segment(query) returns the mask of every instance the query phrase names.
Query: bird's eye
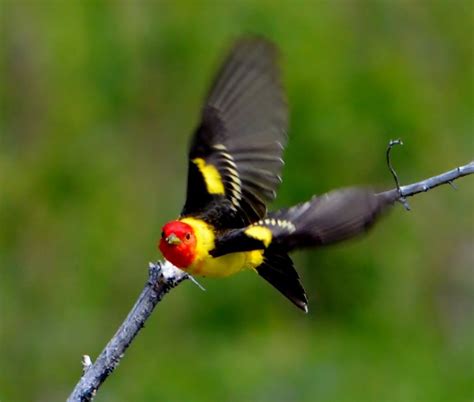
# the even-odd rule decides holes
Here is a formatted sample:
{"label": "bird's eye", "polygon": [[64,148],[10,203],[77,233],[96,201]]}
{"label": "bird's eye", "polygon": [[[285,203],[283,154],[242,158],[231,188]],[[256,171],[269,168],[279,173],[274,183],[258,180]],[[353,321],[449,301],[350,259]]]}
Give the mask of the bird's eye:
{"label": "bird's eye", "polygon": [[186,240],[190,240],[191,239],[191,235],[188,231],[188,234],[187,232],[185,236]]}
{"label": "bird's eye", "polygon": [[165,236],[164,231],[161,232],[161,237],[164,238]]}

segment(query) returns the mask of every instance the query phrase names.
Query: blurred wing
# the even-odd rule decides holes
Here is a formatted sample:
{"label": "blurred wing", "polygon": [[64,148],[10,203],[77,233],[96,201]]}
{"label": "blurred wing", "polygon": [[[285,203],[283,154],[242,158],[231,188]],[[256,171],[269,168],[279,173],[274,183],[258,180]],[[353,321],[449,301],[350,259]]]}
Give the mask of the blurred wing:
{"label": "blurred wing", "polygon": [[283,164],[282,154],[287,138],[286,133],[288,117],[286,101],[279,80],[279,72],[276,61],[277,55],[275,47],[265,40],[252,38],[237,42],[217,76],[203,108],[201,123],[195,133],[190,147],[189,158],[187,196],[182,215],[201,214],[205,220],[206,211],[212,208],[222,209],[219,213],[232,217],[234,225],[243,226],[262,218],[266,213],[266,203],[276,197],[276,190],[281,180],[280,175]]}
{"label": "blurred wing", "polygon": [[360,235],[367,231],[394,202],[398,196],[397,192],[392,195],[376,194],[370,189],[364,188],[347,188],[333,191],[318,197],[314,197],[309,201],[290,208],[282,209],[271,213],[265,218],[247,227],[227,231],[216,238],[215,248],[210,252],[215,258],[226,254],[274,247],[279,250],[290,251],[299,248],[322,246],[339,242]]}
{"label": "blurred wing", "polygon": [[288,209],[283,209],[269,214],[269,222],[288,222],[292,225],[275,226],[271,228],[275,243],[287,250],[299,248],[328,245],[348,239],[364,233],[373,225],[394,202],[396,197],[375,194],[372,189],[355,187],[335,190],[317,197],[313,197],[311,200]]}

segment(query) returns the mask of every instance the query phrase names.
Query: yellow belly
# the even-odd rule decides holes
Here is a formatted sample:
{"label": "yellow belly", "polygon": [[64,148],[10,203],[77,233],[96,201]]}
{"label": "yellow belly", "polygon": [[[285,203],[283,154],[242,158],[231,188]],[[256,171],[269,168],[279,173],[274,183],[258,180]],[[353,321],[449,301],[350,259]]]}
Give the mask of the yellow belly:
{"label": "yellow belly", "polygon": [[209,255],[194,263],[185,269],[186,271],[193,275],[197,275],[211,277],[225,277],[239,272],[244,269],[254,269],[263,262],[263,250],[254,250],[256,251],[234,253],[215,258]]}

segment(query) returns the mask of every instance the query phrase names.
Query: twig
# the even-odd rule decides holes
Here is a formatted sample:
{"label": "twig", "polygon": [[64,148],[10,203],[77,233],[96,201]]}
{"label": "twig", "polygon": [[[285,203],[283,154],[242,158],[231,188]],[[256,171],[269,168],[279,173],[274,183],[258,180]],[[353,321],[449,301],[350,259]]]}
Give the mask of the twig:
{"label": "twig", "polygon": [[401,139],[396,139],[398,140],[390,140],[386,151],[386,156],[387,164],[392,175],[394,179],[399,196],[398,200],[404,207],[408,212],[410,209],[410,207],[404,196],[402,194],[400,187],[399,179],[397,174],[392,165],[391,160],[391,151],[394,145],[403,145],[403,143]]}
{"label": "twig", "polygon": [[123,356],[126,350],[151,314],[154,308],[164,295],[184,280],[188,278],[187,274],[167,262],[159,262],[155,264],[150,263],[149,270],[149,278],[144,288],[134,306],[123,323],[93,364],[84,369],[84,374],[69,397],[67,402],[91,401],[95,395],[98,389],[105,380],[114,370]]}
{"label": "twig", "polygon": [[[116,333],[94,363],[89,366],[69,397],[68,402],[90,401],[106,378],[113,372],[129,346],[152,312],[157,303],[162,299],[165,294],[184,280],[189,278],[185,273],[167,262],[159,262],[155,264],[150,263],[149,278],[143,290],[131,311]],[[396,201],[402,197],[410,197],[443,184],[451,184],[456,179],[474,173],[474,161],[468,164],[419,182],[404,186],[398,186],[394,189],[379,194],[379,196],[386,196]]]}

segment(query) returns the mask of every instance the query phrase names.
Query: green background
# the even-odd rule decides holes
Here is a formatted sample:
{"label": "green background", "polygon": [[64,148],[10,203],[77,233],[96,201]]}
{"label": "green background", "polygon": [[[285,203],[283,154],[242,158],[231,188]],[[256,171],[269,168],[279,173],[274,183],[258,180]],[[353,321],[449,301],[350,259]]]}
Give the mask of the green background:
{"label": "green background", "polygon": [[[148,261],[161,258],[155,246],[163,223],[177,216],[183,203],[186,174],[186,148],[211,76],[232,40],[246,33],[263,34],[281,47],[284,81],[292,111],[284,180],[274,207],[292,204],[332,188],[354,184],[372,184],[382,189],[394,186],[383,158],[388,139],[402,137],[406,146],[394,150],[394,162],[404,185],[469,162],[473,154],[473,71],[474,3],[470,1],[166,1],[0,1],[0,401],[63,401],[80,377],[82,353],[96,357],[128,312],[146,280]],[[294,257],[310,297],[310,314],[304,315],[250,271],[222,280],[202,280],[206,293],[187,282],[166,297],[98,395],[96,401],[469,401],[474,397],[474,307],[472,177],[458,181],[458,192],[446,186],[409,200],[413,210],[407,214],[399,204],[366,238],[328,249],[297,253]]]}

